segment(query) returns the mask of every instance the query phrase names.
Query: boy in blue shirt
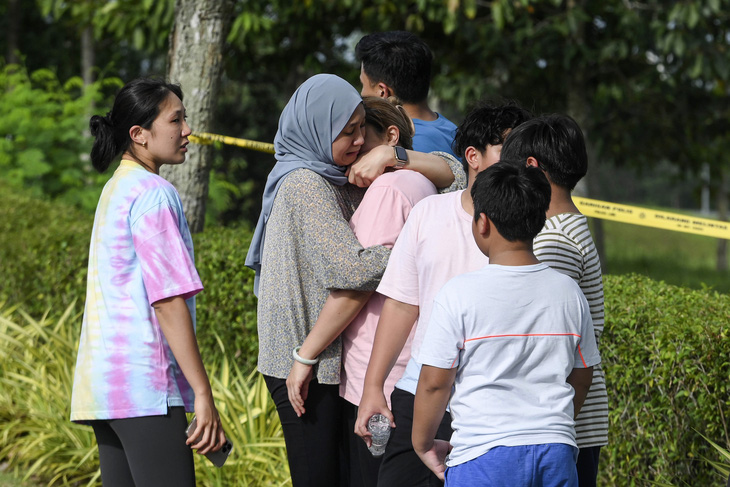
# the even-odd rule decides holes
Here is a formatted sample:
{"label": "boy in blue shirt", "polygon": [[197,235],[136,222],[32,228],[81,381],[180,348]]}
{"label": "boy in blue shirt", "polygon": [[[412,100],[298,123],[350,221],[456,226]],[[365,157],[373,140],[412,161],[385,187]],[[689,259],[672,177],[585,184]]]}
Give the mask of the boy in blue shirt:
{"label": "boy in blue shirt", "polygon": [[361,65],[362,96],[376,96],[389,99],[395,99],[405,110],[414,123],[415,133],[412,140],[414,150],[428,153],[436,151],[446,152],[457,158],[452,146],[456,130],[456,125],[429,107],[427,99],[430,86],[433,54],[427,44],[415,34],[404,31],[375,32],[365,36],[356,44],[355,53]]}

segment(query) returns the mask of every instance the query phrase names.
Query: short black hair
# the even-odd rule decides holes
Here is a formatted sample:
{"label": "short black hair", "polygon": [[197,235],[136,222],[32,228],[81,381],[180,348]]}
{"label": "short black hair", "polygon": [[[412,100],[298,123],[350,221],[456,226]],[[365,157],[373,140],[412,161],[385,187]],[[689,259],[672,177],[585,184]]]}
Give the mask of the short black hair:
{"label": "short black hair", "polygon": [[537,161],[540,168],[545,171],[550,181],[556,185],[572,191],[576,185],[587,173],[587,153],[583,134],[577,123],[570,116],[562,114],[547,114],[535,118],[513,130],[506,139],[502,148],[501,157],[515,161],[519,164],[524,165],[528,157],[534,157]]}
{"label": "short black hair", "polygon": [[543,172],[537,168],[500,161],[482,171],[477,175],[471,190],[474,203],[474,217],[476,222],[483,212],[493,223],[500,235],[510,242],[518,241],[531,242],[543,228],[551,197],[551,187]]}
{"label": "short black hair", "polygon": [[358,60],[362,65],[364,71],[372,83],[383,82],[392,88],[400,103],[419,103],[427,98],[430,86],[433,55],[427,44],[413,33],[402,31],[389,31],[370,34],[361,38],[355,48],[355,53]]}
{"label": "short black hair", "polygon": [[503,143],[505,132],[518,126],[531,118],[531,113],[512,100],[492,101],[482,101],[473,107],[457,129],[452,147],[456,155],[461,157],[465,172],[469,172],[465,159],[465,152],[468,147],[472,146],[476,148],[483,154],[488,145],[498,145]]}

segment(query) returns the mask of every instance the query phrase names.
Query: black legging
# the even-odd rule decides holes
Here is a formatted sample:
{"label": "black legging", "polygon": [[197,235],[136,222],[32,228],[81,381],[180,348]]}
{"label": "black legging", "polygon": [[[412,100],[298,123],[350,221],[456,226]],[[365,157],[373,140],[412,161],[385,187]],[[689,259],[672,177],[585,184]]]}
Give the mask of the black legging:
{"label": "black legging", "polygon": [[169,485],[185,487],[195,487],[195,476],[192,451],[185,443],[186,415],[183,407],[169,408],[167,415],[108,420],[96,420],[91,422],[98,444],[103,487],[139,487]]}
{"label": "black legging", "polygon": [[358,407],[351,403],[343,399],[343,435],[345,436],[344,445],[345,445],[349,469],[349,487],[376,487],[382,457],[374,457],[368,449],[365,442],[353,432],[358,413]]}
{"label": "black legging", "polygon": [[285,380],[264,375],[266,384],[277,408],[284,435],[293,487],[313,487],[346,485],[346,481],[341,480],[347,475],[344,459],[342,427],[342,408],[338,385],[322,385],[314,380],[310,382],[305,406],[306,412],[301,418],[297,417],[289,400]]}

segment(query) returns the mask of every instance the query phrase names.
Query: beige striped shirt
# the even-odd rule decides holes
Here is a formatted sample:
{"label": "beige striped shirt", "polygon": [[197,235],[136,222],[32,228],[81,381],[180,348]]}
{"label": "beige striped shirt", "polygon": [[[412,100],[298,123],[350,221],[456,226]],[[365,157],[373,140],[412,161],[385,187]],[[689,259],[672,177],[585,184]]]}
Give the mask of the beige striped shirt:
{"label": "beige striped shirt", "polygon": [[[597,343],[600,351],[600,339],[604,326],[604,295],[600,259],[584,215],[572,213],[564,213],[549,218],[541,231],[534,240],[534,252],[538,259],[556,270],[573,278],[580,287],[589,303]],[[602,446],[608,444],[608,401],[604,373],[600,364],[593,368],[593,382],[576,422],[576,440],[580,448]]]}

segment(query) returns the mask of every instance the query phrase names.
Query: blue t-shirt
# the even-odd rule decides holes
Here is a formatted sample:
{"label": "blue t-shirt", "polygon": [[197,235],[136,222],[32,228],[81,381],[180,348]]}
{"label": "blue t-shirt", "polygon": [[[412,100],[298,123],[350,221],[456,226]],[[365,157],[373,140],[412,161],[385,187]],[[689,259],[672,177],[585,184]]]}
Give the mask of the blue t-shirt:
{"label": "blue t-shirt", "polygon": [[447,152],[453,155],[460,160],[460,157],[453,152],[452,145],[456,130],[456,125],[449,120],[437,113],[438,118],[433,121],[426,121],[414,118],[415,134],[413,138],[413,146],[414,150],[427,153],[437,151]]}

